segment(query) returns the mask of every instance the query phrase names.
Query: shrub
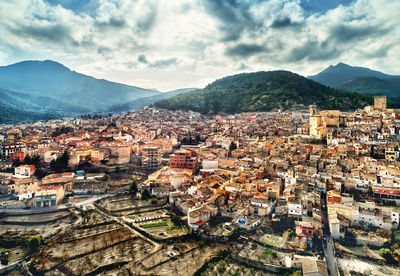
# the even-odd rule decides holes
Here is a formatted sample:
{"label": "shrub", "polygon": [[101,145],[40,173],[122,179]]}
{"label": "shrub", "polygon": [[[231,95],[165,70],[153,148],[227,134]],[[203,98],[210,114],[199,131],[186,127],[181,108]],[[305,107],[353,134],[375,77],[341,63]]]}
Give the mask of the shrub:
{"label": "shrub", "polygon": [[41,237],[39,236],[33,236],[28,239],[28,244],[27,244],[29,252],[32,253],[33,253],[39,248],[41,241]]}
{"label": "shrub", "polygon": [[157,222],[145,224],[140,225],[141,228],[152,228],[159,227],[168,226],[168,223],[165,221],[160,221],[162,222]]}

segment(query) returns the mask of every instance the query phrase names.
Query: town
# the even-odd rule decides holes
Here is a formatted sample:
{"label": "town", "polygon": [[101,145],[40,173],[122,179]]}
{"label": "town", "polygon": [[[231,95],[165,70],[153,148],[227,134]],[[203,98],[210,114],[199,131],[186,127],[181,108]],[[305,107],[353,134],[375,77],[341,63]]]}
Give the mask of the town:
{"label": "town", "polygon": [[315,105],[303,109],[216,115],[206,115],[190,111],[172,111],[150,107],[115,115],[93,115],[0,127],[0,274],[21,275],[149,275],[399,275],[400,251],[400,142],[400,110],[387,108],[386,96],[375,96],[374,105],[349,112],[334,110],[321,110]]}

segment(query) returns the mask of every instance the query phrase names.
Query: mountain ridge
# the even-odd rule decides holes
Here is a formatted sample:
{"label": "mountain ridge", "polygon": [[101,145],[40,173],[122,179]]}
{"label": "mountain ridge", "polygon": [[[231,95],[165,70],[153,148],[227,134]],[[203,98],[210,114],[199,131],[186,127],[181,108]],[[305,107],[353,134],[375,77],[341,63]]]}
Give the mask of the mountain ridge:
{"label": "mountain ridge", "polygon": [[348,65],[349,64],[339,63],[335,66],[331,65],[316,75],[308,76],[308,78],[328,86],[344,90],[357,92],[368,95],[385,95],[398,102],[400,97],[400,75],[391,75],[368,68]]}
{"label": "mountain ridge", "polygon": [[146,96],[150,96],[162,93],[161,92],[109,81],[103,79],[99,79],[73,71],[60,63],[50,60],[42,61],[24,61],[5,66],[0,66],[0,87],[7,90],[24,93],[37,96],[48,96],[60,100],[67,98],[69,103],[80,105],[84,102],[84,107],[91,109],[93,111],[108,107],[115,104],[119,104]]}
{"label": "mountain ridge", "polygon": [[346,110],[355,109],[366,105],[372,103],[372,98],[367,96],[363,96],[356,93],[343,92],[333,89],[294,73],[287,71],[279,70],[281,71],[263,71],[251,73],[244,73],[225,77],[211,83],[202,89],[180,95],[154,103],[155,107],[170,109],[174,110],[179,109],[197,111],[203,113],[229,113],[253,111],[267,111],[280,109],[301,108],[305,108],[310,104],[317,104],[322,109],[339,109]]}

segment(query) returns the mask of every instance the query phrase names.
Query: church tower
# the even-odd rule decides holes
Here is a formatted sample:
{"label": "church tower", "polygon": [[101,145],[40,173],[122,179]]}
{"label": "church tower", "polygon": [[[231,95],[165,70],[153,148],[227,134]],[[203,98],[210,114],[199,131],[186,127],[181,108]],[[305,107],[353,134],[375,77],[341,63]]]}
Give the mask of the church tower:
{"label": "church tower", "polygon": [[378,110],[385,111],[387,107],[387,97],[385,96],[374,96],[374,109]]}

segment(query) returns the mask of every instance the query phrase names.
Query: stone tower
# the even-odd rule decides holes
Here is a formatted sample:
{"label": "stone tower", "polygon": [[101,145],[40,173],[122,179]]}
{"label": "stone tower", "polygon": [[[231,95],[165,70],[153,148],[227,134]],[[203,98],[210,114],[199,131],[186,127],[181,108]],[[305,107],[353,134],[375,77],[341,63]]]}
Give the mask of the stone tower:
{"label": "stone tower", "polygon": [[385,96],[374,96],[374,109],[378,110],[385,111],[387,106],[387,97]]}
{"label": "stone tower", "polygon": [[317,105],[310,105],[309,108],[310,116],[312,116],[316,115],[317,111]]}

